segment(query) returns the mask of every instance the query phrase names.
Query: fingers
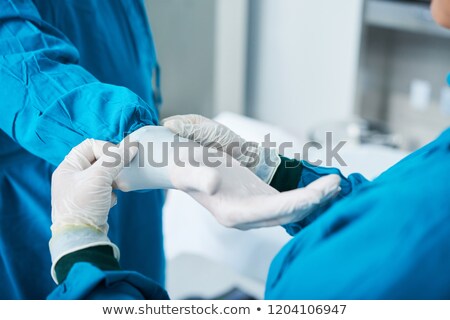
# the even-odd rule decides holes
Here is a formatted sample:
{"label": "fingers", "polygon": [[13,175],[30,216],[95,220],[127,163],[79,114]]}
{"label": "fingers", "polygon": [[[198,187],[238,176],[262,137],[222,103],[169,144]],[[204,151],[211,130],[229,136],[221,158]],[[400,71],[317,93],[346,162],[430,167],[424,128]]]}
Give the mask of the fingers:
{"label": "fingers", "polygon": [[101,157],[105,152],[108,148],[114,145],[110,142],[98,140],[93,140],[93,152],[96,160],[100,159]]}
{"label": "fingers", "polygon": [[340,176],[335,174],[331,174],[320,178],[305,187],[305,189],[312,190],[319,192],[319,196],[322,202],[327,201],[331,198],[333,198],[341,191],[340,184],[341,180]]}
{"label": "fingers", "polygon": [[97,150],[101,150],[104,144],[108,142],[91,139],[86,139],[81,143],[73,148],[65,158],[63,162],[60,165],[61,168],[67,169],[71,169],[75,171],[82,171],[88,168],[98,159]]}
{"label": "fingers", "polygon": [[247,142],[227,127],[213,120],[197,115],[178,115],[163,120],[163,125],[180,136],[194,141],[205,147],[211,147],[220,150],[224,150],[225,152],[239,160],[242,154],[241,147]]}
{"label": "fingers", "polygon": [[186,115],[177,115],[166,118],[161,121],[162,125],[168,127],[172,125],[180,123],[183,124],[201,124],[205,122],[211,121],[213,121],[209,119],[200,115],[194,114],[190,114]]}
{"label": "fingers", "polygon": [[112,185],[114,181],[125,166],[129,164],[134,158],[137,154],[139,149],[136,145],[131,145],[127,143],[123,140],[119,145],[110,144],[102,150],[103,153],[98,160],[94,163],[90,169],[95,174],[100,175],[105,178],[107,183]]}
{"label": "fingers", "polygon": [[277,213],[277,218],[272,221],[278,224],[284,224],[301,221],[317,209],[317,207],[326,203],[337,195],[340,190],[340,177],[337,175],[328,175],[317,180],[306,187],[286,192],[282,192],[267,199],[265,204],[264,204],[267,209],[267,218],[270,219],[270,212]]}
{"label": "fingers", "polygon": [[[90,139],[86,139],[71,150],[59,167],[61,169],[73,171],[84,171],[92,167],[96,169],[97,174],[102,171],[106,176],[115,178],[120,172],[126,164],[130,162],[136,155],[138,151],[137,147],[123,142],[118,146],[105,141]],[[103,170],[98,170],[100,168]]]}
{"label": "fingers", "polygon": [[320,178],[306,187],[273,195],[261,197],[254,197],[242,200],[239,204],[239,211],[228,215],[227,225],[232,227],[243,230],[281,225],[301,221],[313,212],[320,206],[326,203],[336,196],[340,190],[340,177],[337,175],[331,175]]}
{"label": "fingers", "polygon": [[190,124],[192,122],[190,118],[195,119],[195,117],[191,117],[191,115],[176,115],[162,120],[161,122],[163,126],[169,129],[174,133],[184,137],[183,133],[184,133],[185,128],[186,124]]}
{"label": "fingers", "polygon": [[179,115],[170,117],[162,120],[162,124],[173,132],[177,134],[182,137],[190,139],[198,142],[197,140],[202,138],[197,135],[202,131],[198,129],[209,123],[214,123],[213,121],[200,115],[191,114],[189,115]]}

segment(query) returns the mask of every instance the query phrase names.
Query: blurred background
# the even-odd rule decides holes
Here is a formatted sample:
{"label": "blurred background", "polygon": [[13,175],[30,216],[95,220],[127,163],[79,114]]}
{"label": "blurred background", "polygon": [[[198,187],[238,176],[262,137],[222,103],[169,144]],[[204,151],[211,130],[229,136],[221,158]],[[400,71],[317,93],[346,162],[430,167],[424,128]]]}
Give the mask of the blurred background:
{"label": "blurred background", "polygon": [[[260,141],[265,134],[271,133],[276,142],[292,141],[296,147],[285,155],[292,156],[309,139],[322,140],[326,131],[332,131],[334,139],[348,141],[341,154],[347,164],[341,169],[346,173],[358,171],[372,179],[410,152],[429,142],[450,125],[450,91],[445,81],[450,69],[450,32],[435,25],[429,11],[429,1],[338,0],[146,0],[162,73],[163,117],[178,114],[197,113],[210,117],[216,117],[246,138]],[[273,256],[289,239],[282,227],[245,233],[221,228],[204,209],[183,194],[170,191],[165,211],[166,250],[168,258],[168,288],[173,298],[202,297],[222,297],[227,292],[233,295],[247,294],[255,298],[262,298],[265,277]],[[324,155],[317,152],[316,157],[320,159]]]}

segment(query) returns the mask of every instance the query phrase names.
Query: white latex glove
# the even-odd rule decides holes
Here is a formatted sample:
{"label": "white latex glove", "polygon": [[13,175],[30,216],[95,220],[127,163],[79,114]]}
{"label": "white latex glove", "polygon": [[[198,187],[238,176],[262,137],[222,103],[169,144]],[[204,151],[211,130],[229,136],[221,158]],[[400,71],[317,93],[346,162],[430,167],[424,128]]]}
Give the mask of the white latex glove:
{"label": "white latex glove", "polygon": [[225,126],[215,121],[199,115],[192,114],[190,115],[178,115],[167,118],[162,121],[163,125],[180,136],[194,141],[205,147],[213,147],[219,150],[222,150],[231,156],[254,173],[261,179],[269,185],[277,169],[281,162],[281,160],[276,150],[264,148],[255,142],[248,142]]}
{"label": "white latex glove", "polygon": [[[124,168],[116,180],[117,187],[127,191],[156,188],[175,188],[186,192],[211,212],[219,222],[223,225],[244,230],[248,229],[274,226],[301,220],[338,193],[340,180],[339,176],[335,175],[324,177],[304,188],[283,193],[279,192],[264,182],[236,160],[227,154],[212,148],[208,149],[194,142],[182,139],[190,148],[184,147],[180,148],[170,147],[176,136],[167,129],[162,127],[145,127],[131,135],[132,141],[139,141],[141,150],[129,167]],[[154,165],[166,158],[166,166]],[[149,158],[153,160],[153,165],[148,162]]]}
{"label": "white latex glove", "polygon": [[[196,190],[208,194],[214,193],[218,186],[220,179],[216,170],[200,163],[202,157],[200,154],[204,149],[194,142],[187,139],[178,137],[168,129],[160,126],[147,126],[139,129],[127,137],[121,144],[125,144],[125,148],[132,146],[138,147],[139,151],[137,155],[131,163],[123,169],[115,181],[117,188],[126,192],[130,191],[156,189],[176,189],[188,192]],[[196,154],[200,159],[195,163],[188,159]],[[103,151],[96,151],[99,154]]]}
{"label": "white latex glove", "polygon": [[[215,194],[207,194],[194,191],[188,192],[194,199],[208,209],[223,226],[244,230],[281,225],[300,221],[336,196],[340,190],[340,178],[337,174],[323,177],[303,188],[281,193],[264,182],[234,159],[227,154],[223,154],[222,163],[217,169],[222,180]],[[231,166],[224,164],[232,162]]]}
{"label": "white latex glove", "polygon": [[[107,245],[112,247],[115,257],[119,260],[119,249],[109,239],[107,235],[109,226],[107,222],[109,210],[116,204],[117,200],[116,196],[113,192],[112,184],[124,166],[125,160],[123,147],[117,147],[106,142],[88,139],[72,149],[52,175],[52,237],[49,244],[52,261],[52,277],[57,283],[54,268],[59,259],[70,253],[93,246]],[[95,155],[95,150],[103,150],[105,145],[109,145],[109,150],[117,156],[113,159],[106,155],[102,155],[99,160]],[[130,148],[130,160],[136,153],[137,149]],[[114,165],[104,165],[108,163]]]}

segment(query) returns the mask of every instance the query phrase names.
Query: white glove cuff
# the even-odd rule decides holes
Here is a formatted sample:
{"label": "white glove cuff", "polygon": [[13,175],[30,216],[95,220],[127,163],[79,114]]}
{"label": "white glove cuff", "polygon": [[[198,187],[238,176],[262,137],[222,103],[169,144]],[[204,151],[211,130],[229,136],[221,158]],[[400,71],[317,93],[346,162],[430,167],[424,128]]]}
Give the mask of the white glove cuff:
{"label": "white glove cuff", "polygon": [[281,159],[276,149],[267,149],[261,148],[259,156],[259,162],[253,171],[258,177],[266,183],[270,184],[278,168],[281,163]]}
{"label": "white glove cuff", "polygon": [[53,233],[49,243],[50,251],[52,262],[51,271],[51,275],[54,281],[58,284],[55,271],[55,267],[58,261],[64,256],[73,252],[91,247],[106,245],[112,247],[114,256],[118,261],[120,257],[120,252],[117,246],[110,241],[106,234],[96,229],[85,226],[75,226]]}

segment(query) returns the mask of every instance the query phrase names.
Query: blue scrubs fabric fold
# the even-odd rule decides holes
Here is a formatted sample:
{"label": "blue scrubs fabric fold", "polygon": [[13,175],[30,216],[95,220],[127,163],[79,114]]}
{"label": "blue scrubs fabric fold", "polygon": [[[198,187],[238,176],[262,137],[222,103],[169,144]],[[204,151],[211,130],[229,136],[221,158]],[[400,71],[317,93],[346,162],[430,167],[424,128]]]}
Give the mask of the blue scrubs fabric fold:
{"label": "blue scrubs fabric fold", "polygon": [[372,182],[364,182],[346,196],[336,201],[312,223],[299,232],[282,250],[273,261],[269,273],[266,291],[266,299],[450,299],[450,199],[450,129],[447,129],[437,140],[407,157],[388,170]]}

